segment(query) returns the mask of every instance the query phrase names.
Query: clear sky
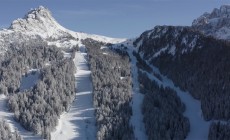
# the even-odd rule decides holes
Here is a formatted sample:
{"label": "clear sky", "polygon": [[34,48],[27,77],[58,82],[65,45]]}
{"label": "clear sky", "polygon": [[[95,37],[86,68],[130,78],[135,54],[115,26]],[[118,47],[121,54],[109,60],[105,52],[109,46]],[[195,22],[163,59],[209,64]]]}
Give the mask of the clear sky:
{"label": "clear sky", "polygon": [[88,33],[92,33],[102,35],[113,37],[128,38],[135,37],[144,31],[152,28],[157,25],[191,25],[192,21],[199,16],[205,12],[211,12],[214,8],[218,8],[224,4],[230,4],[230,0],[0,0],[0,27],[8,27],[14,19],[20,18],[24,16],[31,8],[35,8],[41,5],[48,8],[52,13],[55,18],[60,24],[69,29],[76,31],[80,31]]}

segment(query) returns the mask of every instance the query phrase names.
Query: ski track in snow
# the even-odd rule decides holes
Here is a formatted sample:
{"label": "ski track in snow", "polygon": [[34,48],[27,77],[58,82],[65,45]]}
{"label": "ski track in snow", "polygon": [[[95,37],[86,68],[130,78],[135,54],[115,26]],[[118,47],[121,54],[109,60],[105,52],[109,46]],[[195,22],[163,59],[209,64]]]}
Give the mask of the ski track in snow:
{"label": "ski track in snow", "polygon": [[136,62],[137,62],[136,58],[133,56],[132,51],[128,51],[129,55],[131,59],[131,64],[132,80],[133,84],[132,95],[132,101],[131,103],[133,115],[131,117],[130,122],[134,128],[133,131],[134,131],[134,135],[137,140],[147,140],[147,137],[143,121],[143,117],[141,109],[141,106],[143,101],[144,95],[139,92],[138,72],[138,70],[136,66]]}
{"label": "ski track in snow", "polygon": [[202,116],[201,104],[200,101],[195,99],[187,92],[182,91],[179,87],[176,87],[172,81],[165,76],[163,76],[160,72],[158,68],[154,67],[149,64],[154,72],[160,75],[162,79],[162,81],[161,81],[156,77],[152,74],[147,73],[149,72],[143,71],[141,71],[146,73],[150,79],[155,81],[160,85],[164,87],[169,87],[176,91],[178,96],[180,97],[181,101],[185,104],[186,108],[185,112],[183,113],[185,117],[186,117],[189,119],[190,125],[190,130],[186,139],[187,140],[207,140],[208,138],[209,128],[211,121],[205,121]]}
{"label": "ski track in snow", "polygon": [[91,72],[89,69],[88,63],[87,63],[85,50],[81,47],[81,52],[76,52],[74,62],[76,66],[77,70],[77,71],[75,75],[77,91],[76,94],[76,98],[72,104],[71,108],[70,109],[67,113],[62,114],[59,120],[59,123],[55,131],[51,133],[51,139],[54,140],[92,140],[96,139],[96,129],[95,122],[96,124],[94,113],[93,101],[92,88],[92,83],[91,78],[90,76]]}

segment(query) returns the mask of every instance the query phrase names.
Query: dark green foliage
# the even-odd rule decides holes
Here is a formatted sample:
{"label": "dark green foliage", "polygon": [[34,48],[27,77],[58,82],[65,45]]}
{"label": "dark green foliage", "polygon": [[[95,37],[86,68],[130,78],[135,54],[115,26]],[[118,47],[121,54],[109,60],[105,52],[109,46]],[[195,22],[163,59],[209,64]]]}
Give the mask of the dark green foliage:
{"label": "dark green foliage", "polygon": [[210,126],[209,130],[209,134],[208,139],[211,140],[229,140],[230,136],[230,124],[228,123],[224,124],[219,122],[217,123],[218,122],[213,122]]}
{"label": "dark green foliage", "polygon": [[[158,67],[160,71],[174,81],[174,83],[182,89],[188,91],[195,98],[201,100],[201,106],[202,110],[205,120],[217,119],[221,119],[228,120],[230,119],[230,97],[229,93],[230,89],[230,64],[229,66],[230,58],[229,56],[230,52],[230,43],[226,41],[222,41],[215,39],[211,37],[207,37],[191,28],[187,27],[180,27],[165,26],[161,27],[157,27],[150,35],[150,37],[146,36],[149,32],[144,33],[141,37],[143,39],[143,43],[140,47],[139,52],[143,54],[143,59],[147,59],[152,64]],[[153,58],[154,53],[155,53],[167,45],[175,45],[176,48],[174,56],[168,53],[162,53],[157,57]],[[196,37],[192,50],[190,50],[191,42],[193,42]],[[150,38],[155,35],[159,35],[159,37]],[[158,33],[157,30],[161,30]]]}
{"label": "dark green foliage", "polygon": [[140,69],[142,69],[146,71],[151,72],[152,70],[150,66],[145,62],[147,61],[145,61],[141,58],[140,54],[136,53],[138,52],[133,51],[133,55],[136,57],[137,61],[137,67]]}
{"label": "dark green foliage", "polygon": [[22,137],[19,135],[17,130],[14,131],[16,132],[11,132],[9,125],[3,120],[1,120],[0,123],[0,140],[22,140]]}
{"label": "dark green foliage", "polygon": [[127,57],[127,53],[122,51],[116,50],[111,51],[110,49],[105,51],[100,49],[101,45],[106,45],[90,39],[87,39],[82,42],[86,45],[89,59],[90,66],[92,73],[91,75],[93,83],[93,91],[94,105],[96,109],[97,107],[96,114],[96,118],[98,129],[97,135],[97,139],[102,140],[128,140],[133,139],[133,132],[132,128],[129,123],[130,118],[131,116],[132,110],[129,104],[131,99],[131,86],[129,58]]}
{"label": "dark green foliage", "polygon": [[142,93],[145,93],[143,102],[142,106],[142,110],[144,117],[144,122],[146,130],[148,137],[149,140],[160,140],[158,139],[167,140],[184,140],[186,137],[189,131],[190,127],[189,120],[183,116],[183,112],[185,111],[185,106],[181,101],[179,97],[177,96],[175,91],[169,88],[167,88],[159,87],[157,83],[149,79],[146,74],[139,71],[139,81],[141,86],[140,86]]}

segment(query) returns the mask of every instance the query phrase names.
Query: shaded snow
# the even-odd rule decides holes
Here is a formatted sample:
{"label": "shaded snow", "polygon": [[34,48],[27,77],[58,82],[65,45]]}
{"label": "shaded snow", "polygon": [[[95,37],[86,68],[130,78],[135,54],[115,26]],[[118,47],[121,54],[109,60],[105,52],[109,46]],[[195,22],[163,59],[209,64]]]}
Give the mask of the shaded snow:
{"label": "shaded snow", "polygon": [[39,70],[35,69],[31,69],[28,73],[26,77],[26,75],[22,76],[21,82],[20,85],[20,91],[21,91],[32,88],[34,86],[35,86],[39,79],[40,74]]}
{"label": "shaded snow", "polygon": [[[130,104],[130,105],[132,108],[132,115],[130,119],[130,123],[133,127],[133,129],[135,140],[147,140],[148,138],[146,134],[145,127],[143,121],[143,115],[141,109],[142,104],[144,97],[144,95],[140,93],[139,89],[138,74],[138,69],[136,65],[137,61],[136,57],[133,54],[133,50],[136,50],[140,47],[135,48],[132,46],[135,39],[130,39],[128,40],[127,40],[122,43],[117,44],[112,46],[114,48],[123,49],[125,48],[121,46],[127,46],[127,50],[125,49],[127,51],[130,58],[130,62],[132,78],[132,85],[133,83],[132,90],[132,100]],[[124,78],[120,77],[121,80]],[[139,45],[141,45],[140,43]]]}
{"label": "shaded snow", "polygon": [[153,58],[158,57],[161,53],[165,52],[168,48],[168,46],[167,46],[163,48],[162,48],[154,54]]}
{"label": "shaded snow", "polygon": [[133,129],[136,140],[147,140],[147,137],[144,124],[143,121],[143,115],[141,109],[142,104],[144,97],[144,95],[140,93],[139,89],[138,74],[138,69],[136,66],[137,61],[135,56],[133,56],[132,50],[128,50],[128,53],[130,57],[131,61],[131,65],[132,81],[133,86],[132,91],[132,99],[131,103],[132,111],[132,115],[130,119],[130,122],[134,129]]}
{"label": "shaded snow", "polygon": [[91,72],[89,69],[88,64],[86,58],[86,53],[84,53],[85,48],[84,50],[82,47],[82,52],[76,52],[74,62],[77,68],[77,71],[75,75],[77,91],[76,94],[76,98],[72,104],[72,105],[69,111],[61,115],[58,126],[56,127],[56,131],[52,132],[51,135],[52,140],[65,140],[69,139],[80,140],[92,140],[96,139],[96,129],[95,122],[96,124],[94,113],[93,101],[92,88],[92,83],[91,78],[90,76]]}

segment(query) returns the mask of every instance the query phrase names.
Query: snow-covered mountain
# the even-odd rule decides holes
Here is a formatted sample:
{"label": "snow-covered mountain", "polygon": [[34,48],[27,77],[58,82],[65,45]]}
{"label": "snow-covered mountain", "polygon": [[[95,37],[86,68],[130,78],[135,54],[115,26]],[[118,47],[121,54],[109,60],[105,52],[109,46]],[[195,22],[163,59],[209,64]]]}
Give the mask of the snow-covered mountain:
{"label": "snow-covered mountain", "polygon": [[197,48],[202,48],[203,41],[202,40],[204,39],[204,35],[190,27],[176,26],[156,26],[154,29],[146,31],[139,36],[133,43],[136,48],[137,48],[139,53],[143,55],[144,59],[149,60],[153,59],[163,54],[168,54],[172,56],[187,53],[192,51]]}
{"label": "snow-covered mountain", "polygon": [[42,6],[38,6],[40,7],[31,10],[23,17],[25,18],[20,18],[16,20],[14,20],[8,29],[4,29],[0,31],[0,38],[1,36],[0,45],[0,52],[4,52],[10,44],[18,42],[22,42],[28,40],[32,38],[41,38],[44,40],[48,41],[49,44],[58,46],[59,47],[70,47],[74,45],[81,44],[81,40],[83,39],[90,38],[99,41],[107,43],[118,43],[123,41],[126,39],[119,39],[96,35],[92,34],[88,34],[79,32],[75,32],[67,29],[60,25],[52,16],[51,12],[46,8]]}
{"label": "snow-covered mountain", "polygon": [[215,8],[211,13],[205,13],[193,21],[192,26],[193,27],[201,31],[207,35],[210,35],[215,37],[219,39],[225,39],[230,40],[230,5],[222,5],[219,9]]}

